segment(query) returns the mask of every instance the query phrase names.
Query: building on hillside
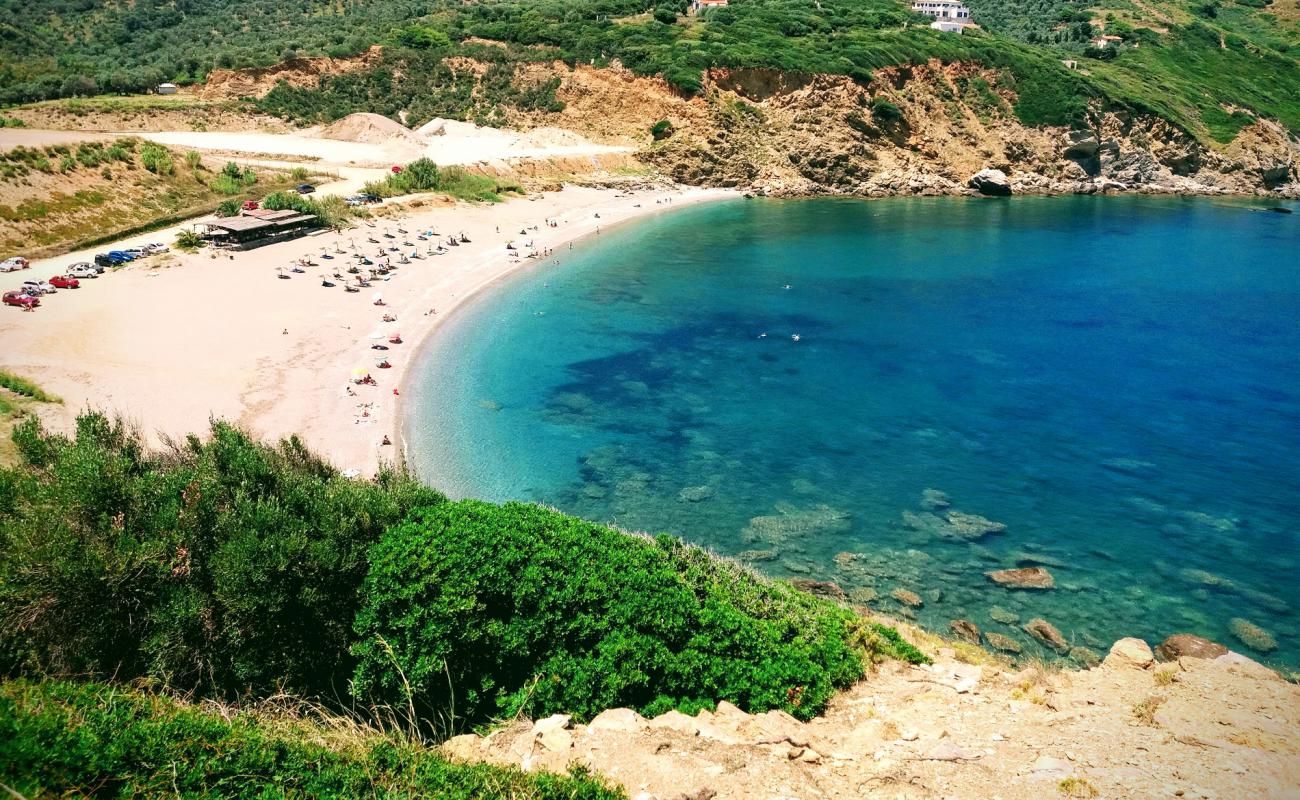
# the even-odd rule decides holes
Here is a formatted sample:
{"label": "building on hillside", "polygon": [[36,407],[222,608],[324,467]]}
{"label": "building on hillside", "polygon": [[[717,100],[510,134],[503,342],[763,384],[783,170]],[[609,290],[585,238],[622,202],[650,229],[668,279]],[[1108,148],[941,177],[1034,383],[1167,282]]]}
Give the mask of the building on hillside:
{"label": "building on hillside", "polygon": [[962,34],[965,29],[977,29],[981,27],[974,23],[968,22],[945,19],[937,19],[929,25],[933,29],[944,32]]}
{"label": "building on hillside", "polygon": [[1094,48],[1100,48],[1116,47],[1123,42],[1123,38],[1118,36],[1110,35],[1103,35],[1093,39],[1090,43]]}
{"label": "building on hillside", "polygon": [[940,20],[963,21],[971,21],[971,10],[961,3],[954,0],[915,0],[911,6],[912,11],[930,16]]}
{"label": "building on hillside", "polygon": [[1065,59],[1061,61],[1061,62],[1064,67],[1070,70],[1078,70],[1078,61],[1071,59]]}
{"label": "building on hillside", "polygon": [[156,87],[156,93],[162,95],[170,95],[178,93],[178,86],[173,83],[162,83]]}
{"label": "building on hillside", "polygon": [[726,7],[729,5],[729,0],[692,0],[690,7],[691,13],[698,14],[705,10],[713,8]]}

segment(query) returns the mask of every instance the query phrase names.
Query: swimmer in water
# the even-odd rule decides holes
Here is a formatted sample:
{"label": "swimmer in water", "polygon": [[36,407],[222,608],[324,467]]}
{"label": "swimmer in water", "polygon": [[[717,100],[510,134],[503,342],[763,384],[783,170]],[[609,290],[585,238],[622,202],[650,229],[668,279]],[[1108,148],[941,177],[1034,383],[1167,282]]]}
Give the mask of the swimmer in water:
{"label": "swimmer in water", "polygon": [[792,340],[796,342],[800,342],[801,338],[800,334],[797,333],[792,335]]}
{"label": "swimmer in water", "polygon": [[768,333],[764,332],[759,334],[757,338],[762,339],[767,338]]}
{"label": "swimmer in water", "polygon": [[786,290],[789,290],[793,287],[789,284],[785,284],[782,288]]}

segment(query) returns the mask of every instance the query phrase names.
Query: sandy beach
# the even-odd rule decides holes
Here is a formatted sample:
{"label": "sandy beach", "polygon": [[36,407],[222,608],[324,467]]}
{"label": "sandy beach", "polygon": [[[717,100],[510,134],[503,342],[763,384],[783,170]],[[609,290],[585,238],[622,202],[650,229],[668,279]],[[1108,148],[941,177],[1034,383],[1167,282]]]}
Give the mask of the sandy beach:
{"label": "sandy beach", "polygon": [[[89,407],[121,414],[158,440],[206,430],[209,418],[231,419],[258,436],[272,439],[295,434],[341,469],[372,475],[381,462],[397,461],[397,434],[399,389],[420,344],[467,298],[500,278],[543,264],[542,258],[511,258],[505,244],[513,242],[523,256],[530,242],[538,253],[622,222],[694,203],[736,196],[732,191],[677,188],[632,191],[570,187],[494,205],[447,204],[436,200],[399,218],[379,219],[339,234],[324,233],[241,253],[175,253],[128,266],[47,298],[34,314],[7,307],[0,316],[0,338],[6,343],[3,366],[33,379],[65,400],[64,409],[49,412],[47,425],[66,429],[77,411]],[[425,254],[433,242],[415,238],[428,230],[442,239],[463,233],[471,242],[408,263],[357,294],[321,286],[322,279],[353,264],[353,248],[373,258],[382,245]],[[6,275],[10,283],[56,274],[89,254],[74,253],[34,263],[31,270]],[[276,276],[304,256],[318,263],[284,281]],[[378,385],[353,385],[350,380],[355,369],[367,368]],[[171,231],[137,236],[120,245],[173,239]],[[385,351],[371,349],[395,332],[404,340]],[[381,293],[384,306],[374,305],[374,294]],[[392,368],[376,367],[385,356]]]}

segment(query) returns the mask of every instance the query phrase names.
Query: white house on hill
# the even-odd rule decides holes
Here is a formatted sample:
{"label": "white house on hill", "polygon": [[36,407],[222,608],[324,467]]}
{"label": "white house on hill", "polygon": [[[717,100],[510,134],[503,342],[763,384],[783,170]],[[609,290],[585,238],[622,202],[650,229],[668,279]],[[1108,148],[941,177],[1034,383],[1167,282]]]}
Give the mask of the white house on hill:
{"label": "white house on hill", "polygon": [[971,11],[961,3],[950,0],[916,0],[911,7],[912,11],[930,16],[940,20],[962,21],[969,22],[971,18]]}

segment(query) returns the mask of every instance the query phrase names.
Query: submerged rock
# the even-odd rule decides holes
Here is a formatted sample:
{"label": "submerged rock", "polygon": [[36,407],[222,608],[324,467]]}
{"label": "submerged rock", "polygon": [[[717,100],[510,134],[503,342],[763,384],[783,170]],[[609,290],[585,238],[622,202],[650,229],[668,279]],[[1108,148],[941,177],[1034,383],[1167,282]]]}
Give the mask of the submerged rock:
{"label": "submerged rock", "polygon": [[1258,652],[1265,653],[1271,652],[1277,649],[1276,639],[1264,629],[1253,623],[1241,618],[1233,618],[1229,624],[1229,628],[1234,637],[1250,648]]}
{"label": "submerged rock", "polygon": [[768,550],[754,549],[740,552],[737,556],[738,560],[754,562],[771,561],[777,559],[777,552],[774,550]]}
{"label": "submerged rock", "polygon": [[1068,656],[1085,668],[1093,668],[1101,663],[1101,658],[1096,652],[1089,648],[1080,646],[1069,647]]}
{"label": "submerged rock", "polygon": [[741,535],[745,541],[759,540],[774,544],[778,544],[787,539],[815,534],[843,532],[850,528],[849,514],[823,504],[809,509],[799,509],[787,504],[777,504],[777,514],[753,517]]}
{"label": "submerged rock", "polygon": [[853,603],[863,605],[869,604],[878,598],[878,594],[874,588],[868,587],[854,587],[849,592],[849,598]]}
{"label": "submerged rock", "polygon": [[1041,618],[1034,618],[1023,626],[1023,630],[1031,636],[1046,646],[1060,653],[1068,652],[1070,646],[1058,629],[1050,623]]}
{"label": "submerged rock", "polygon": [[903,511],[902,516],[902,524],[910,529],[948,539],[963,541],[976,541],[988,535],[1006,531],[1006,524],[993,521],[979,515],[969,514],[956,510],[947,510],[942,515],[931,512],[921,512]]}
{"label": "submerged rock", "polygon": [[831,581],[822,581],[800,578],[791,580],[790,583],[796,588],[818,597],[839,602],[847,601],[848,596],[839,585]]}
{"label": "submerged rock", "polygon": [[894,589],[890,592],[890,596],[897,601],[907,606],[915,607],[919,607],[923,605],[923,599],[917,594],[909,590],[900,587]]}
{"label": "submerged rock", "polygon": [[1001,634],[993,632],[984,632],[985,639],[989,645],[995,649],[1000,651],[1019,654],[1022,650],[1021,645],[1014,640]]}
{"label": "submerged rock", "polygon": [[1159,645],[1155,649],[1155,654],[1161,661],[1174,661],[1181,657],[1187,657],[1207,659],[1213,659],[1228,652],[1227,648],[1222,645],[1201,637],[1190,634],[1175,634],[1168,637]]}
{"label": "submerged rock", "polygon": [[683,488],[678,494],[678,499],[683,502],[698,503],[710,499],[715,495],[715,491],[713,487],[706,485],[701,485]]}
{"label": "submerged rock", "polygon": [[989,613],[990,618],[999,623],[1006,625],[1015,625],[1019,623],[1020,615],[996,605],[990,608]]}
{"label": "submerged rock", "polygon": [[1016,589],[1022,589],[1045,590],[1054,588],[1055,582],[1050,572],[1042,567],[1028,567],[1026,568],[1010,569],[986,572],[986,576],[996,583],[1007,588]]}
{"label": "submerged rock", "polygon": [[980,630],[974,623],[964,619],[957,619],[950,621],[949,626],[952,631],[958,638],[974,644],[978,644],[980,640]]}
{"label": "submerged rock", "polygon": [[939,490],[931,488],[923,490],[920,506],[923,510],[932,511],[947,509],[950,505],[950,500],[947,494]]}

